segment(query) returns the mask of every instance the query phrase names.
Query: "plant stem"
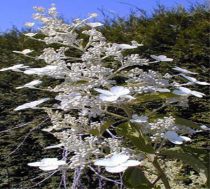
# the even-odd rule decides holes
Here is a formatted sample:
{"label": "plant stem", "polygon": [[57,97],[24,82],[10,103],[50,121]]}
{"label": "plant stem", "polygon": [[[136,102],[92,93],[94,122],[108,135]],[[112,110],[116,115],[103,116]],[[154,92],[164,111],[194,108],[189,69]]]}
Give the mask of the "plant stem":
{"label": "plant stem", "polygon": [[157,160],[157,157],[155,157],[153,162],[152,163],[153,165],[157,170],[159,174],[160,178],[162,181],[166,189],[171,189],[170,185],[168,181],[168,179],[165,174],[161,167],[160,166]]}

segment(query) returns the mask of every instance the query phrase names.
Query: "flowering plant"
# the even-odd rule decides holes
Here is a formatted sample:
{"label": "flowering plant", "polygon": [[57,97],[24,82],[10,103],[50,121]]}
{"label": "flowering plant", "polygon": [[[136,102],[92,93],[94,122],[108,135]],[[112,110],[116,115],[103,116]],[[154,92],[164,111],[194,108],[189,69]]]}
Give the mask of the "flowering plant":
{"label": "flowering plant", "polygon": [[[16,89],[20,89],[25,87],[40,90],[45,90],[55,93],[57,103],[49,107],[41,107],[48,115],[51,120],[52,125],[42,130],[55,136],[61,143],[47,147],[46,149],[63,148],[63,157],[61,161],[56,158],[45,158],[40,161],[28,164],[29,166],[38,167],[44,171],[62,171],[62,181],[65,189],[67,176],[65,177],[67,171],[74,171],[74,176],[71,188],[77,188],[81,185],[80,180],[85,169],[89,169],[98,176],[99,184],[104,180],[110,181],[117,186],[131,188],[155,188],[159,186],[170,189],[174,178],[168,178],[162,165],[162,159],[170,161],[171,158],[179,159],[189,164],[197,171],[204,176],[206,182],[208,175],[207,169],[201,160],[192,156],[187,148],[177,147],[169,148],[166,144],[170,142],[176,145],[192,142],[190,136],[202,128],[182,118],[174,117],[170,115],[159,115],[158,111],[170,105],[179,106],[187,106],[190,95],[202,98],[205,94],[185,87],[196,84],[201,85],[209,85],[209,83],[197,80],[189,75],[198,74],[186,69],[177,67],[173,68],[175,74],[163,74],[149,69],[151,64],[155,64],[174,61],[172,58],[168,58],[164,55],[151,55],[152,60],[143,58],[138,54],[126,54],[142,46],[142,44],[132,40],[130,44],[109,43],[98,29],[104,24],[97,22],[91,22],[91,18],[98,16],[94,13],[84,20],[76,19],[70,24],[64,23],[58,16],[55,5],[48,10],[41,7],[35,7],[34,19],[42,23],[40,30],[44,37],[38,38],[36,33],[26,33],[26,37],[46,43],[49,47],[45,48],[40,56],[33,57],[33,50],[29,49],[13,52],[45,62],[47,66],[39,68],[32,68],[21,64],[0,70],[5,71],[9,70],[21,72],[28,75],[46,76],[58,79],[61,84],[43,89],[38,87],[43,81],[35,80]],[[137,108],[149,101],[161,100],[161,105],[156,110],[138,112]],[[35,108],[50,99],[48,97],[18,106],[13,110],[18,111],[29,108]],[[123,173],[123,177],[120,175],[118,180],[105,177],[105,171],[112,173]],[[183,83],[175,82],[176,77],[184,78],[191,82]],[[27,23],[27,26],[33,26],[35,23]],[[155,171],[150,172],[152,166]],[[75,55],[70,52],[75,51]],[[134,160],[129,160],[130,156]],[[51,47],[56,44],[55,48]]]}

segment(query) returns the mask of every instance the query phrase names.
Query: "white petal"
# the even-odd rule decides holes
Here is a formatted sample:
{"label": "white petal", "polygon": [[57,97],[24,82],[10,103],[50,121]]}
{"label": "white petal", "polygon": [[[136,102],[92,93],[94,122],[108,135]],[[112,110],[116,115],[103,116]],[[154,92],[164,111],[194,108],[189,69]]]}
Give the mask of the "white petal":
{"label": "white petal", "polygon": [[91,23],[87,23],[87,25],[93,28],[101,26],[103,26],[103,24],[99,22],[95,22]]}
{"label": "white petal", "polygon": [[38,80],[34,80],[22,86],[18,87],[16,87],[16,89],[20,89],[25,87],[30,88],[35,88],[33,87],[42,83],[42,81]]}
{"label": "white petal", "polygon": [[134,49],[138,47],[136,46],[125,44],[119,44],[118,47],[122,49]]}
{"label": "white petal", "polygon": [[188,95],[190,95],[180,90],[175,90],[174,89],[173,94],[185,96]]}
{"label": "white petal", "polygon": [[156,91],[165,93],[170,92],[170,90],[166,88],[159,88],[157,89],[156,90]]}
{"label": "white petal", "polygon": [[59,160],[56,158],[43,158],[41,161],[41,165],[44,166],[50,165],[53,164]]}
{"label": "white petal", "polygon": [[179,72],[181,72],[187,74],[197,74],[197,73],[189,71],[189,70],[178,67],[175,67],[171,69],[178,71]]}
{"label": "white petal", "polygon": [[112,102],[117,100],[119,97],[117,96],[111,95],[113,96],[109,96],[102,94],[100,94],[99,97],[102,101]]}
{"label": "white petal", "polygon": [[184,136],[180,136],[184,141],[189,142],[191,141],[191,138]]}
{"label": "white petal", "polygon": [[191,94],[197,97],[202,98],[204,95],[205,97],[205,94],[197,91],[191,91]]}
{"label": "white petal", "polygon": [[65,165],[67,163],[63,160],[58,160],[56,164],[59,165]]}
{"label": "white petal", "polygon": [[102,94],[107,95],[113,95],[112,92],[111,92],[108,90],[101,89],[97,88],[94,89],[94,90]]}
{"label": "white petal", "polygon": [[59,144],[45,147],[45,149],[51,149],[63,147],[65,145],[62,143]]}
{"label": "white petal", "polygon": [[168,58],[164,55],[158,55],[160,56],[152,55],[150,57],[158,61],[163,61],[161,62],[166,61],[164,62],[169,61],[173,61],[173,59],[172,58]]}
{"label": "white petal", "polygon": [[[94,165],[99,166],[109,166],[110,164],[110,160],[111,162],[110,158],[105,158],[107,159],[100,159],[95,161],[94,164]],[[114,163],[114,165],[115,165],[115,164]]]}
{"label": "white petal", "polygon": [[192,91],[189,89],[185,87],[179,87],[178,89],[185,93],[186,94],[191,94]]}
{"label": "white petal", "polygon": [[105,167],[105,169],[106,171],[112,173],[119,173],[124,171],[129,167],[118,165],[120,166],[108,167],[109,166]]}
{"label": "white petal", "polygon": [[127,161],[121,164],[121,166],[125,166],[128,167],[133,166],[137,166],[141,164],[141,162],[136,160],[127,160]]}
{"label": "white petal", "polygon": [[9,70],[16,71],[21,71],[18,69],[24,69],[29,67],[30,66],[26,66],[23,64],[18,64],[10,67],[4,68],[3,67],[0,71],[5,71]]}
{"label": "white petal", "polygon": [[113,93],[114,95],[123,96],[121,95],[126,95],[130,93],[130,90],[127,88],[120,86],[115,86],[116,87],[112,87],[110,90],[112,94]]}
{"label": "white petal", "polygon": [[165,138],[169,140],[171,142],[175,144],[182,144],[184,140],[184,139],[179,136],[176,132],[172,131],[167,131],[165,134]]}
{"label": "white petal", "polygon": [[197,81],[194,83],[201,85],[210,85],[210,83],[198,81]]}
{"label": "white petal", "polygon": [[58,169],[59,166],[57,165],[53,165],[49,166],[40,166],[39,168],[44,171],[49,171]]}
{"label": "white petal", "polygon": [[154,55],[150,55],[150,57],[158,61],[160,61],[160,58],[159,60],[158,56]]}
{"label": "white petal", "polygon": [[129,159],[129,156],[124,154],[114,154],[112,157],[108,158],[100,159],[95,161],[94,165],[103,166],[116,166],[121,164],[125,162]]}
{"label": "white petal", "polygon": [[34,108],[38,105],[50,99],[48,98],[44,98],[39,100],[38,100],[27,103],[26,103],[15,108],[14,111],[17,111],[30,108]]}
{"label": "white petal", "polygon": [[26,33],[23,35],[30,37],[32,37],[38,34],[36,33]]}
{"label": "white petal", "polygon": [[35,162],[31,163],[26,164],[29,166],[36,167],[40,166],[41,163],[39,162]]}
{"label": "white petal", "polygon": [[210,129],[210,128],[205,125],[201,125],[200,127],[202,130],[206,130],[209,131]]}
{"label": "white petal", "polygon": [[180,74],[181,76],[192,82],[196,82],[197,80],[197,79],[189,76],[183,75],[185,74]]}

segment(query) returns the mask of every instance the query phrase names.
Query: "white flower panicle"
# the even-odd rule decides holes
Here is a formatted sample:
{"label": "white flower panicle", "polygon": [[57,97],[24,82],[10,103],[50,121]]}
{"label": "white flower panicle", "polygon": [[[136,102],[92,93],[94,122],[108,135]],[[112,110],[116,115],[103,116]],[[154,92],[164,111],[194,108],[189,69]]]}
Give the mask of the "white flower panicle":
{"label": "white flower panicle", "polygon": [[[38,167],[42,170],[47,171],[65,168],[72,169],[80,168],[82,170],[92,164],[105,167],[105,170],[111,173],[119,173],[124,171],[129,167],[142,165],[142,162],[129,159],[135,155],[135,150],[123,146],[124,138],[116,134],[115,125],[122,121],[139,128],[143,134],[148,136],[148,141],[152,143],[159,144],[166,139],[175,144],[180,144],[190,141],[190,137],[182,136],[182,130],[181,126],[175,124],[175,118],[170,116],[150,122],[150,116],[146,113],[138,112],[134,109],[131,111],[127,109],[127,105],[138,103],[138,97],[155,93],[155,95],[168,95],[163,93],[174,93],[173,97],[163,101],[163,105],[175,103],[181,106],[186,106],[188,96],[192,95],[200,98],[206,95],[202,93],[182,86],[192,84],[209,85],[209,83],[199,81],[187,74],[196,75],[197,73],[178,67],[171,68],[188,81],[188,83],[180,84],[173,81],[175,75],[166,73],[164,76],[159,72],[148,69],[145,72],[145,67],[158,62],[170,62],[174,60],[163,55],[151,55],[152,61],[142,57],[138,54],[124,55],[125,51],[133,51],[143,44],[131,40],[130,44],[119,43],[109,43],[100,31],[96,30],[104,25],[101,23],[90,20],[98,15],[94,13],[84,20],[78,19],[69,24],[65,23],[59,18],[55,5],[51,5],[53,6],[48,10],[41,7],[33,7],[37,12],[32,16],[35,20],[41,22],[41,27],[39,33],[27,33],[24,35],[34,40],[40,40],[50,46],[43,49],[42,53],[38,56],[33,57],[33,50],[27,49],[20,51],[13,51],[25,56],[34,58],[34,60],[42,60],[47,64],[43,67],[35,68],[30,68],[21,64],[1,69],[0,71],[5,71],[9,70],[13,71],[22,72],[27,75],[35,75],[39,77],[47,76],[52,78],[59,79],[59,84],[53,87],[49,87],[43,90],[56,93],[55,97],[56,103],[50,108],[45,107],[43,108],[51,120],[51,125],[42,130],[55,136],[60,142],[56,145],[47,146],[46,149],[61,148],[68,152],[67,162],[56,158],[46,158],[40,161],[27,164],[30,166]],[[35,109],[50,98],[44,98],[39,100],[34,101],[21,105],[14,109],[16,111],[23,110],[28,108]],[[30,88],[41,89],[36,87],[42,82],[38,79],[17,88]],[[79,39],[82,31],[82,36],[86,35],[85,39]],[[37,34],[42,34],[43,38],[39,39]],[[107,157],[99,160],[98,157]],[[106,153],[111,153],[108,158]]]}

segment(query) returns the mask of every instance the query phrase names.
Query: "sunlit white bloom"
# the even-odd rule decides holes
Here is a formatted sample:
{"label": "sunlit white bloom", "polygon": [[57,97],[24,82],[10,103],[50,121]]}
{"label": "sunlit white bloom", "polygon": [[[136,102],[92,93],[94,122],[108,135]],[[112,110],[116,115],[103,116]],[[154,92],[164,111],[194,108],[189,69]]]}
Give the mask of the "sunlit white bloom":
{"label": "sunlit white bloom", "polygon": [[170,90],[166,88],[160,88],[156,89],[156,91],[162,93],[166,93],[170,92]]}
{"label": "sunlit white bloom", "polygon": [[151,55],[150,57],[156,60],[157,61],[167,62],[168,61],[173,61],[173,59],[171,58],[167,58],[167,56],[163,55],[155,56],[157,55]]}
{"label": "sunlit white bloom", "polygon": [[87,23],[87,25],[93,28],[99,27],[104,25],[103,24],[99,22],[94,22],[92,23]]}
{"label": "sunlit white bloom", "polygon": [[96,13],[91,13],[90,16],[91,17],[93,18],[98,16],[98,14]]}
{"label": "sunlit white bloom", "polygon": [[12,51],[15,53],[26,55],[34,51],[29,49],[25,49],[22,51]]}
{"label": "sunlit white bloom", "polygon": [[136,42],[138,41],[133,40],[132,42],[131,40],[131,44],[134,46],[135,46],[139,47],[144,45],[141,43]]}
{"label": "sunlit white bloom", "polygon": [[124,44],[118,44],[118,47],[121,49],[134,49],[138,47],[139,46],[134,45]]}
{"label": "sunlit white bloom", "polygon": [[27,88],[33,88],[37,85],[41,84],[43,82],[39,80],[34,80],[22,86],[18,87],[16,87],[16,89]]}
{"label": "sunlit white bloom", "polygon": [[64,165],[67,163],[63,160],[59,160],[56,158],[45,158],[40,161],[31,163],[28,163],[28,166],[37,167],[41,168],[40,169],[44,171],[48,171],[55,170],[59,168],[59,166]]}
{"label": "sunlit white bloom", "polygon": [[196,84],[203,85],[210,85],[210,83],[198,81],[197,79],[193,77],[187,76],[184,74],[180,74],[180,75],[189,81]]}
{"label": "sunlit white bloom", "polygon": [[204,96],[205,96],[205,94],[197,91],[191,90],[185,87],[178,87],[178,89],[174,90],[173,93],[178,95],[185,96],[191,95],[201,98]]}
{"label": "sunlit white bloom", "polygon": [[26,66],[22,64],[18,64],[10,67],[4,68],[3,67],[0,71],[6,71],[11,70],[12,71],[21,72],[20,68],[21,69],[24,69],[29,67],[30,66]]}
{"label": "sunlit white bloom", "polygon": [[183,142],[189,142],[192,140],[188,137],[184,136],[180,136],[174,131],[167,131],[164,136],[164,137],[170,141],[171,142],[175,144],[183,144]]}
{"label": "sunlit white bloom", "polygon": [[128,167],[137,166],[141,164],[141,162],[136,160],[129,160],[129,156],[125,154],[115,154],[108,158],[100,159],[95,161],[94,165],[100,166],[104,166],[106,171],[112,173],[119,173],[125,171]]}
{"label": "sunlit white bloom", "polygon": [[189,74],[197,74],[197,73],[189,71],[189,70],[181,68],[176,66],[177,67],[172,68],[172,69],[182,73]]}
{"label": "sunlit white bloom", "polygon": [[45,149],[51,149],[63,147],[65,145],[63,143],[59,143],[61,144],[53,145],[45,147]]}
{"label": "sunlit white bloom", "polygon": [[24,35],[29,37],[33,37],[38,34],[36,33],[25,33]]}
{"label": "sunlit white bloom", "polygon": [[56,71],[57,67],[58,66],[48,65],[50,66],[46,66],[41,68],[32,68],[28,69],[25,71],[24,72],[25,74],[30,75],[34,74],[41,75],[48,72],[55,71]]}
{"label": "sunlit white bloom", "polygon": [[138,116],[137,114],[133,114],[135,115],[132,115],[132,119],[130,121],[134,123],[146,123],[148,121],[148,117],[146,116]]}
{"label": "sunlit white bloom", "polygon": [[38,100],[23,104],[24,105],[21,105],[14,109],[14,111],[17,111],[30,108],[32,109],[37,108],[35,107],[42,103],[50,99],[48,98],[44,98],[39,100]]}
{"label": "sunlit white bloom", "polygon": [[40,68],[31,68],[24,71],[25,74],[30,75],[36,74],[37,75],[44,76],[48,76],[56,78],[64,78],[67,73],[67,72],[66,68],[62,67],[62,65],[47,65],[47,66]]}
{"label": "sunlit white bloom", "polygon": [[25,25],[27,27],[33,27],[35,24],[36,23],[30,22],[26,22]]}
{"label": "sunlit white bloom", "polygon": [[99,97],[102,101],[106,101],[111,102],[115,101],[122,97],[131,99],[135,99],[132,96],[128,95],[130,92],[131,91],[127,88],[120,86],[117,86],[113,87],[109,90],[99,89],[97,88],[94,90],[100,93]]}
{"label": "sunlit white bloom", "polygon": [[201,129],[206,131],[210,131],[210,128],[205,125],[201,125],[200,127]]}

